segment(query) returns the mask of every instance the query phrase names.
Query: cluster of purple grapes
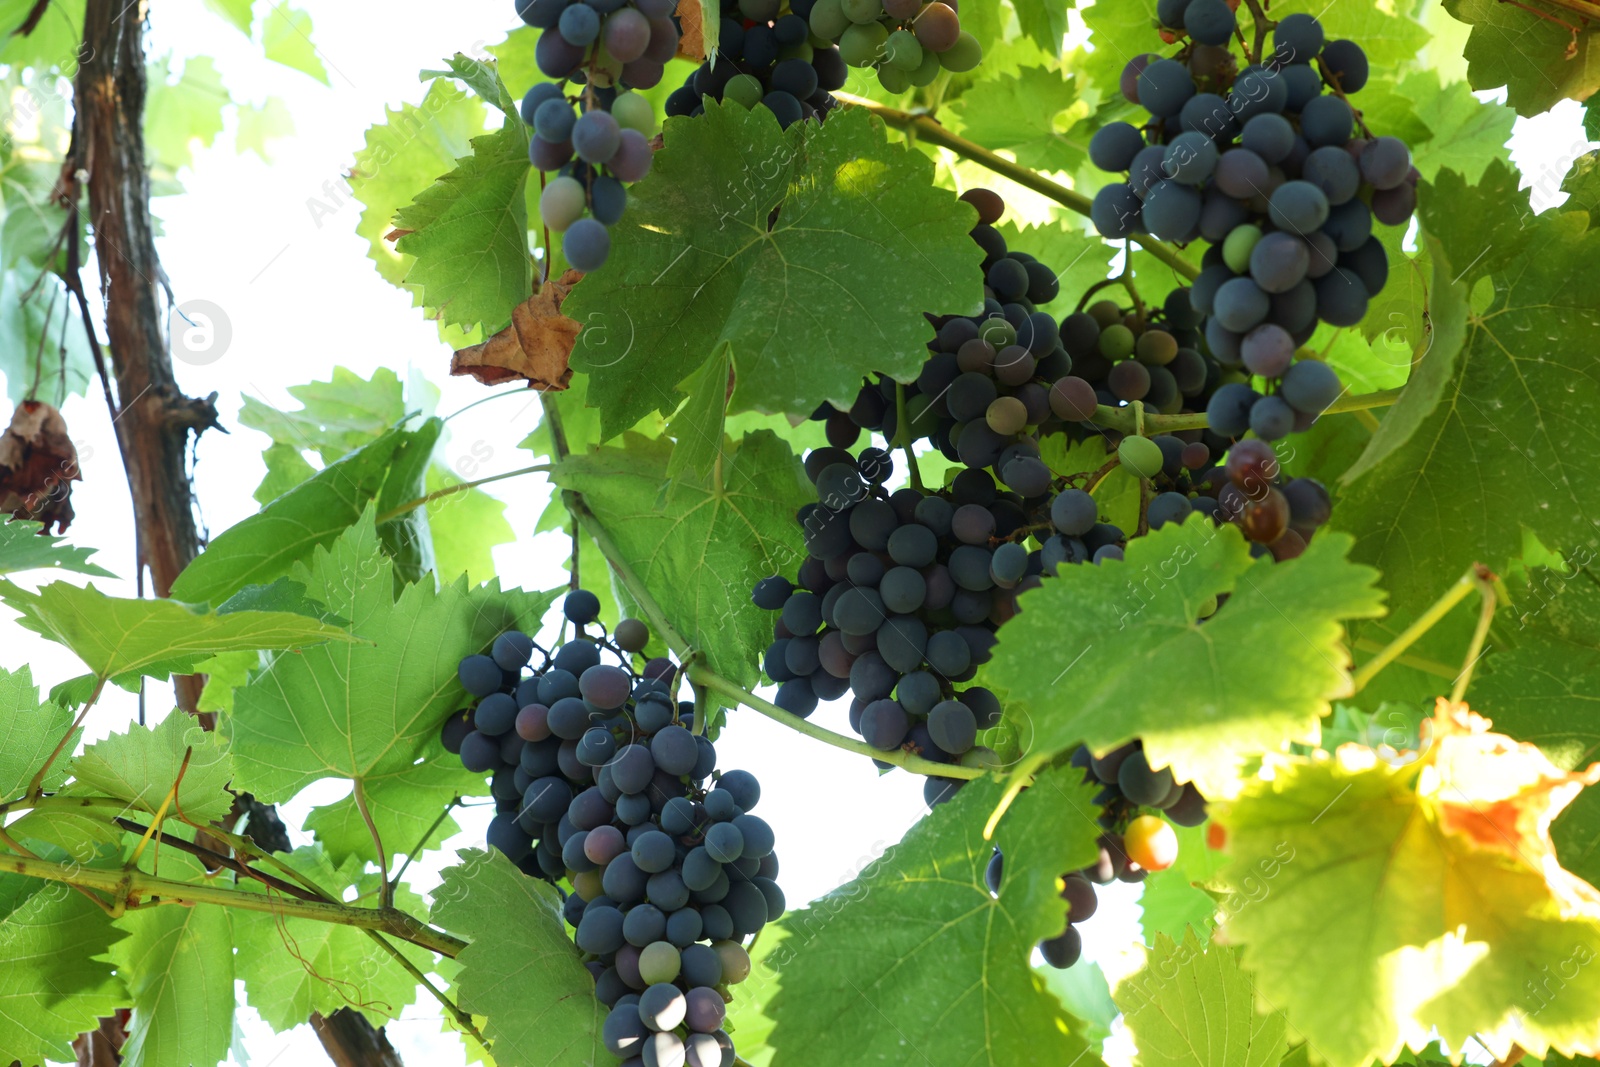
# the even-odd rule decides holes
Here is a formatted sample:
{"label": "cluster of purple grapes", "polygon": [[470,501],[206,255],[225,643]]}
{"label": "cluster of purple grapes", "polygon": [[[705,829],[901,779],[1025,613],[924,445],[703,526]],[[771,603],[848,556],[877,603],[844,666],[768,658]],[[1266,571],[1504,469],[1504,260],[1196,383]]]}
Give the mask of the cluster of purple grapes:
{"label": "cluster of purple grapes", "polygon": [[558,172],[543,187],[539,207],[542,221],[550,230],[563,233],[562,252],[570,265],[585,272],[601,268],[610,253],[609,227],[621,218],[627,203],[625,184],[642,179],[652,166],[655,117],[651,102],[632,90],[651,89],[663,79],[665,64],[675,56],[681,32],[673,16],[678,0],[516,0],[516,12],[526,23],[543,30],[535,49],[539,71],[552,80],[534,85],[521,102],[521,117],[533,129],[529,159],[540,172]]}
{"label": "cluster of purple grapes", "polygon": [[[459,665],[460,680],[476,704],[446,719],[440,740],[473,773],[489,773],[497,812],[487,833],[489,843],[529,875],[565,885],[563,912],[608,1012],[602,1041],[627,1064],[732,1067],[734,1044],[723,1028],[730,987],[748,978],[751,962],[743,943],[784,913],[773,830],[752,813],[762,794],[757,778],[745,771],[716,772],[716,749],[697,729],[693,704],[674,699],[676,669],[668,659],[651,660],[635,675],[633,657],[648,645],[649,629],[637,620],[623,620],[611,636],[585,637],[584,628],[595,625],[601,605],[594,594],[579,589],[566,597],[563,612],[579,633],[550,654],[521,632],[502,633],[487,655],[471,655]],[[544,662],[525,675],[536,652]],[[602,663],[602,651],[610,651],[618,663]]]}
{"label": "cluster of purple grapes", "polygon": [[1204,318],[1204,335],[1210,354],[1221,363],[1273,381],[1290,369],[1296,349],[1310,338],[1320,321],[1342,328],[1357,325],[1387,281],[1388,258],[1372,224],[1403,225],[1415,210],[1418,175],[1405,144],[1394,137],[1371,137],[1347,98],[1368,81],[1368,60],[1354,41],[1326,41],[1323,27],[1312,15],[1292,14],[1274,26],[1272,53],[1239,71],[1227,46],[1235,30],[1235,15],[1222,0],[1163,0],[1157,12],[1163,25],[1188,35],[1175,59],[1146,54],[1131,60],[1123,75],[1123,94],[1152,115],[1142,128],[1120,121],[1097,130],[1090,144],[1090,159],[1103,170],[1128,174],[1128,180],[1101,189],[1093,201],[1092,218],[1101,235],[1117,240],[1141,233],[1181,243],[1202,239],[1210,244],[1189,298]]}

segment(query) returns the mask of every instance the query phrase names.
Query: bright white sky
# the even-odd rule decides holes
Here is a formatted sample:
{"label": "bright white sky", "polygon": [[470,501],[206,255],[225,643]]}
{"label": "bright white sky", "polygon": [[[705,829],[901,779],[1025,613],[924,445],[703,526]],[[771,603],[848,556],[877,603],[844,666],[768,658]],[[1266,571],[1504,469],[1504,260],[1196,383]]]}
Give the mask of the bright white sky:
{"label": "bright white sky", "polygon": [[[380,14],[369,4],[305,0],[331,87],[263,59],[257,47],[194,0],[156,3],[151,31],[155,52],[213,56],[234,98],[248,102],[279,95],[294,116],[296,135],[271,144],[272,162],[233,152],[231,128],[183,177],[186,194],[156,202],[165,232],[159,251],[179,302],[205,299],[224,309],[234,336],[227,354],[207,366],[178,365],[179,385],[192,396],[215,391],[227,435],[207,433],[200,448],[195,484],[208,528],[218,532],[257,510],[250,494],[263,475],[264,436],[239,427],[235,417],[245,395],[279,406],[297,407],[285,388],[326,376],[338,364],[367,377],[379,366],[423,375],[444,389],[439,411],[446,415],[485,395],[475,382],[445,377],[449,353],[406,296],[379,278],[354,231],[360,204],[334,199],[365,130],[390,108],[423,95],[415,73],[457,50],[473,52],[500,40],[515,23],[511,0],[461,0],[443,21],[435,0],[388,0]],[[738,713],[720,748],[723,768],[744,767],[759,774],[767,800],[761,812],[777,829],[784,891],[798,905],[846,881],[923,814],[919,779],[899,772],[880,778],[865,760],[798,737],[754,713]],[[97,386],[89,399],[74,398],[63,409],[83,460],[84,482],[74,491],[74,542],[101,547],[100,563],[120,575],[132,575],[131,515],[121,463]],[[445,459],[471,478],[513,469],[528,462],[515,446],[536,422],[536,405],[526,393],[476,409],[443,445]],[[1545,207],[1571,159],[1584,149],[1579,106],[1568,104],[1535,122],[1520,122],[1513,148]],[[1118,885],[1102,892],[1100,912],[1086,927],[1086,954],[1115,976],[1135,967],[1137,891]],[[236,1054],[240,1067],[322,1062],[323,1054],[308,1026],[275,1036],[249,1008],[241,1008]],[[457,1039],[441,1033],[438,1006],[424,998],[387,1031],[406,1062],[441,1067],[465,1062]],[[548,534],[497,548],[496,562],[505,583],[547,589],[564,581],[565,541]],[[82,671],[69,653],[1,622],[0,668],[29,666],[45,688]],[[549,495],[541,480],[521,479],[488,487],[508,504],[513,527],[531,531]],[[420,890],[436,884],[438,866],[458,848],[481,844],[487,814],[480,809],[459,816],[467,830],[411,869]],[[115,691],[96,708],[87,726],[91,740],[124,728],[138,713],[133,698]],[[343,791],[332,787],[283,806],[290,824]],[[172,708],[169,689],[150,686],[149,710],[152,723]],[[844,702],[817,713],[825,725],[847,732]],[[132,596],[132,582],[98,582],[107,592]]]}

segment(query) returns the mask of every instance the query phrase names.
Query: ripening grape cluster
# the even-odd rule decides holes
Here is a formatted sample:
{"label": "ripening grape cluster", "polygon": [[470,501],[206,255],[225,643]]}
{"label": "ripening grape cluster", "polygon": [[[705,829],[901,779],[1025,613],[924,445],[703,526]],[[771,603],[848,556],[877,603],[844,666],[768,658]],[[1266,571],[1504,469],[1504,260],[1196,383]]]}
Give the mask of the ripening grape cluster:
{"label": "ripening grape cluster", "polygon": [[[1373,224],[1403,225],[1415,210],[1417,174],[1406,144],[1391,136],[1372,137],[1347,98],[1368,80],[1368,61],[1358,44],[1347,40],[1327,41],[1322,25],[1309,14],[1290,14],[1273,28],[1271,53],[1240,71],[1228,47],[1235,31],[1235,15],[1224,0],[1160,0],[1158,18],[1184,41],[1174,58],[1145,54],[1130,61],[1122,78],[1123,94],[1152,116],[1142,128],[1123,122],[1107,124],[1092,137],[1089,156],[1100,169],[1129,176],[1098,191],[1091,214],[1099,233],[1116,240],[1140,233],[1179,243],[1207,241],[1202,272],[1189,293],[1212,358],[1272,382],[1290,372],[1295,350],[1310,338],[1321,321],[1340,328],[1357,325],[1387,281],[1388,260]],[[1280,403],[1261,421],[1279,427],[1291,418]]]}
{"label": "ripening grape cluster", "polygon": [[[1062,933],[1037,944],[1044,961],[1054,968],[1069,969],[1081,958],[1082,940],[1077,927],[1095,914],[1098,902],[1094,886],[1119,881],[1133,883],[1143,881],[1149,872],[1167,869],[1177,860],[1177,837],[1164,819],[1140,810],[1160,811],[1175,824],[1187,827],[1200,826],[1207,818],[1206,800],[1191,783],[1177,783],[1169,769],[1152,769],[1144,755],[1141,742],[1135,740],[1096,759],[1085,746],[1075,750],[1070,763],[1084,770],[1084,781],[1101,786],[1095,800],[1103,809],[1098,821],[1104,832],[1099,836],[1097,860],[1084,868],[1063,874],[1060,897],[1069,903],[1068,922]],[[996,848],[984,874],[990,893],[999,895],[1003,874],[1003,854]]]}
{"label": "ripening grape cluster", "polygon": [[628,203],[624,186],[647,175],[653,160],[654,109],[648,100],[632,90],[649,89],[661,81],[666,63],[675,56],[681,33],[673,17],[678,0],[516,0],[517,14],[528,24],[543,30],[535,48],[538,70],[553,81],[535,84],[521,102],[521,117],[532,130],[529,154],[533,167],[556,175],[545,183],[540,199],[540,216],[546,228],[563,234],[562,251],[570,266],[585,272],[600,269],[610,253],[609,227],[620,219]]}
{"label": "ripening grape cluster", "polygon": [[[473,773],[490,773],[496,811],[487,840],[528,875],[570,885],[562,909],[596,984],[596,997],[610,1010],[601,1032],[605,1046],[630,1066],[733,1067],[734,1044],[723,1028],[730,988],[748,977],[751,963],[743,943],[785,911],[772,828],[752,811],[762,797],[758,780],[746,771],[717,772],[714,745],[695,731],[694,704],[674,699],[675,666],[666,659],[651,660],[635,675],[633,657],[649,644],[649,629],[638,620],[624,620],[610,637],[584,637],[601,610],[597,596],[581,589],[568,595],[562,607],[579,634],[549,655],[523,632],[505,632],[488,653],[463,659],[458,675],[476,705],[447,719],[441,741]],[[536,652],[544,662],[528,671]],[[605,651],[619,662],[602,662]]]}

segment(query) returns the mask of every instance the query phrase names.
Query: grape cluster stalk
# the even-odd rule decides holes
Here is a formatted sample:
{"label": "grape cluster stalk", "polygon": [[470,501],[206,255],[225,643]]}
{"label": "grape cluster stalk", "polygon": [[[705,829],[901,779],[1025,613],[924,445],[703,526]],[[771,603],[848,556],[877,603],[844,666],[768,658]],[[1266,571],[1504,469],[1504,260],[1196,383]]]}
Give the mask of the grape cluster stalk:
{"label": "grape cluster stalk", "polygon": [[469,656],[459,664],[459,679],[476,702],[445,720],[440,741],[472,772],[489,774],[496,810],[487,841],[526,874],[555,883],[564,895],[563,913],[595,984],[596,997],[610,1010],[602,1027],[602,1042],[629,1067],[733,1067],[735,1043],[723,1027],[732,988],[749,976],[751,964],[745,945],[786,910],[772,828],[752,811],[762,798],[759,781],[745,770],[716,771],[716,749],[697,727],[695,704],[674,698],[679,672],[670,659],[651,659],[636,674],[634,660],[650,642],[649,628],[638,620],[623,620],[612,635],[583,636],[599,617],[600,599],[586,590],[569,593],[562,609],[579,634],[549,653],[522,632],[504,632],[487,653]]}

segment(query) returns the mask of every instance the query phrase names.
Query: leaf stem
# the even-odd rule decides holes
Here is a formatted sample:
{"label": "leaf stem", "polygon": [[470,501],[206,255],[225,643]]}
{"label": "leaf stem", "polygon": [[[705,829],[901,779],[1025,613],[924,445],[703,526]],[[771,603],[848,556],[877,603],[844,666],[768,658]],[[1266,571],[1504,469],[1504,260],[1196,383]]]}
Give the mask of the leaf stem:
{"label": "leaf stem", "polygon": [[439,815],[425,832],[412,850],[407,853],[404,861],[391,880],[394,884],[398,884],[404,874],[411,864],[415,856],[426,848],[428,842],[455,808],[463,802],[461,796],[456,796],[444,806]]}
{"label": "leaf stem", "polygon": [[691,681],[736,700],[745,706],[804,735],[841,749],[897,766],[914,773],[947,778],[974,779],[984,775],[981,769],[933,762],[900,750],[886,752],[875,748],[858,739],[844,736],[812,723],[784,710],[697,663],[689,667],[688,674]]}
{"label": "leaf stem", "polygon": [[[1459,669],[1429,659],[1407,654],[1396,656],[1393,662],[1442,678],[1453,681],[1459,674]],[[1353,644],[1356,649],[1369,652],[1381,652],[1386,647],[1384,643],[1370,638],[1357,638]]]}
{"label": "leaf stem", "polygon": [[0,855],[0,871],[106,892],[131,902],[150,898],[161,903],[192,905],[207,904],[333,923],[387,934],[445,956],[455,958],[468,943],[427,925],[406,913],[392,908],[362,908],[330,901],[296,900],[202,884],[193,884],[132,871],[63,865],[35,857]]}
{"label": "leaf stem", "polygon": [[[1333,402],[1322,414],[1347,413],[1388,406],[1398,402],[1404,386],[1361,395],[1346,394]],[[1145,414],[1143,422],[1146,432],[1152,435],[1169,434],[1184,430],[1205,429],[1209,426],[1206,412],[1173,415]],[[1097,407],[1093,423],[1098,426],[1127,433],[1136,432],[1136,419],[1132,406],[1115,408],[1102,405]]]}
{"label": "leaf stem", "polygon": [[383,909],[393,908],[393,884],[389,876],[390,862],[382,841],[380,833],[369,811],[362,779],[356,778],[353,782],[353,794],[359,811],[369,831],[377,853],[379,870],[381,880],[380,897],[380,904]]}
{"label": "leaf stem", "polygon": [[[868,109],[889,125],[909,133],[913,132],[921,139],[948,149],[1064,206],[1086,218],[1090,213],[1091,203],[1089,198],[951,132],[928,115],[913,113],[879,104],[869,99],[835,90],[834,97],[848,104]],[[1150,254],[1183,276],[1192,279],[1199,275],[1199,268],[1183,258],[1175,248],[1146,235],[1136,235],[1133,239]]]}
{"label": "leaf stem", "polygon": [[107,681],[106,677],[100,676],[92,693],[72,725],[31,780],[26,794],[28,798],[36,799],[41,795],[43,783],[51,766],[81,729],[90,710],[94,707],[103,691]]}
{"label": "leaf stem", "polygon": [[1477,564],[1473,578],[1483,600],[1479,619],[1464,659],[1464,666],[1455,680],[1450,697],[1451,703],[1458,703],[1462,700],[1469,685],[1475,668],[1483,653],[1484,644],[1498,604],[1498,598],[1495,586],[1497,579],[1486,567]]}
{"label": "leaf stem", "polygon": [[1431,606],[1372,659],[1355,671],[1352,677],[1353,691],[1359,692],[1383,669],[1424,635],[1477,587],[1479,566],[1475,563]]}
{"label": "leaf stem", "polygon": [[425,506],[438,500],[488,484],[530,474],[548,472],[552,466],[548,464],[539,464],[471,481],[448,486],[400,505],[379,515],[376,520],[377,524],[381,525],[417,508]]}

